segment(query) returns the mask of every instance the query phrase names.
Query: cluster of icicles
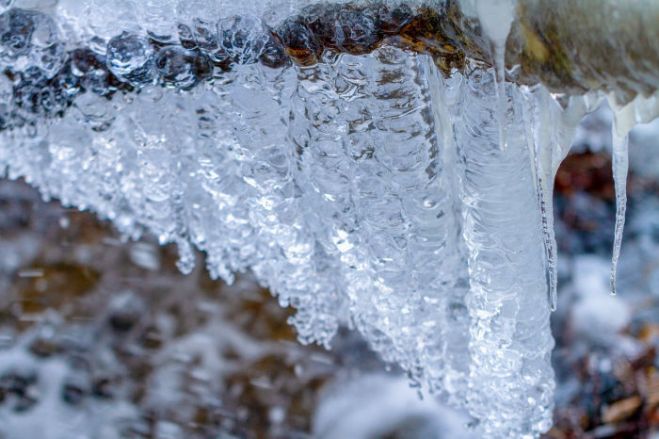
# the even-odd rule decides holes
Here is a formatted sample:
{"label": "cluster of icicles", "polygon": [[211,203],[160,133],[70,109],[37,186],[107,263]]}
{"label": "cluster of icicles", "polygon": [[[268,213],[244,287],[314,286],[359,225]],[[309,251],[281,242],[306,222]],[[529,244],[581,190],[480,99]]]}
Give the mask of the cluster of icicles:
{"label": "cluster of icicles", "polygon": [[[416,383],[470,413],[484,438],[537,436],[551,425],[553,382],[549,312],[556,302],[556,247],[553,236],[552,183],[558,166],[567,153],[574,126],[603,99],[595,96],[556,99],[543,86],[523,87],[503,81],[501,57],[492,70],[467,63],[448,77],[441,72],[432,56],[379,42],[363,51],[361,43],[371,28],[336,24],[343,43],[313,50],[317,62],[304,66],[286,59],[309,53],[298,48],[314,45],[312,8],[288,29],[290,41],[280,48],[271,31],[296,9],[259,2],[235,5],[212,1],[44,1],[42,11],[8,8],[0,16],[0,172],[11,178],[25,178],[45,195],[111,220],[129,238],[146,231],[180,246],[182,270],[191,269],[193,246],[206,253],[210,273],[231,282],[234,272],[249,270],[279,298],[280,304],[298,309],[293,320],[302,341],[328,344],[340,324],[357,328],[383,357],[404,367]],[[612,273],[613,287],[624,221],[627,162],[626,131],[656,114],[656,98],[637,100],[617,111],[614,160],[618,209]],[[510,23],[511,7],[502,17],[483,7],[481,20],[500,58],[506,34],[495,23]],[[390,16],[399,21],[413,16],[411,7]],[[231,15],[239,6],[255,15]]]}

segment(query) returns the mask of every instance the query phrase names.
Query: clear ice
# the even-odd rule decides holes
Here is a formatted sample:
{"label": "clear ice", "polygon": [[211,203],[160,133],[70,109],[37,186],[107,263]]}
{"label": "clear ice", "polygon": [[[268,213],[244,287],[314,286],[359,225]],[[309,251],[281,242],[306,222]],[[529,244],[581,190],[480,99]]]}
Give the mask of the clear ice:
{"label": "clear ice", "polygon": [[[445,78],[429,56],[386,46],[364,55],[326,53],[311,67],[286,64],[266,28],[290,16],[297,3],[246,2],[101,0],[19,1],[0,3],[0,69],[12,74],[0,74],[0,175],[27,180],[45,196],[107,218],[129,238],[149,233],[180,247],[182,271],[192,270],[192,246],[204,251],[209,272],[230,282],[235,272],[250,271],[286,305],[298,309],[292,320],[302,341],[328,345],[340,324],[355,327],[386,360],[400,364],[417,383],[469,412],[485,438],[536,437],[551,426],[554,383],[549,357],[553,344],[548,317],[556,302],[556,252],[551,201],[554,172],[567,151],[574,125],[590,106],[577,98],[565,108],[543,86],[523,87],[502,81],[502,70],[470,68]],[[622,190],[625,152],[616,147],[616,188]],[[619,209],[615,257],[616,261],[625,209]],[[108,93],[110,78],[116,78],[127,93]],[[214,67],[225,62],[232,66],[219,74]]]}
{"label": "clear ice", "polygon": [[612,258],[610,282],[611,292],[614,296],[617,292],[617,271],[621,248],[625,221],[627,198],[626,190],[629,165],[628,148],[628,134],[621,138],[614,128],[612,133],[613,139],[612,146],[613,144],[612,156],[614,173],[613,173],[616,198],[616,212],[614,238],[614,243],[612,253]]}

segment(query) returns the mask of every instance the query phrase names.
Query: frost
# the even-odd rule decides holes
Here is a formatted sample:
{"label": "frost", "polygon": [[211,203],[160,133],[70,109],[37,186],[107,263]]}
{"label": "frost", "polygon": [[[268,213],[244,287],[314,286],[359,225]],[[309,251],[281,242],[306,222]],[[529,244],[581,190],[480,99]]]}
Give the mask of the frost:
{"label": "frost", "polygon": [[[153,2],[57,1],[50,14],[12,7],[0,15],[0,95],[0,168],[10,178],[23,177],[47,196],[107,218],[129,238],[152,232],[164,243],[178,243],[183,271],[193,270],[192,245],[206,253],[208,270],[230,282],[235,272],[250,270],[276,294],[282,306],[292,305],[298,312],[292,319],[302,341],[329,344],[339,325],[355,326],[387,361],[399,363],[416,383],[470,413],[485,437],[534,437],[550,428],[553,391],[549,314],[556,302],[556,246],[553,231],[552,189],[554,174],[565,155],[577,122],[593,106],[593,96],[563,102],[541,86],[520,86],[504,81],[503,47],[506,35],[491,18],[486,27],[500,59],[494,69],[469,65],[446,79],[429,56],[380,43],[374,24],[384,22],[388,33],[410,17],[407,9],[388,10],[381,16],[342,11],[331,16],[332,27],[308,10],[305,19],[270,4],[228,5],[219,13],[214,2]],[[614,162],[619,205],[613,269],[614,273],[622,234],[626,145],[617,141]],[[509,24],[514,2],[501,1],[501,18]],[[474,7],[480,16],[492,11],[482,0]],[[332,50],[322,51],[319,34]]]}

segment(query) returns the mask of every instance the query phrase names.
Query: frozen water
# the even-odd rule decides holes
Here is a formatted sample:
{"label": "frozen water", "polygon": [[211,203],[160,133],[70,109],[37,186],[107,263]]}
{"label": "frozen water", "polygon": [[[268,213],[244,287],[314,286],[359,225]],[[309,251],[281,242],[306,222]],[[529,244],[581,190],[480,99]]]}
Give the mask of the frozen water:
{"label": "frozen water", "polygon": [[23,71],[29,68],[38,67],[45,77],[50,78],[60,69],[64,58],[64,49],[57,36],[56,25],[51,17],[40,12],[11,8],[0,16],[0,68],[4,69],[10,65],[15,71]]}
{"label": "frozen water", "polygon": [[[234,272],[250,270],[286,304],[298,309],[292,320],[302,341],[328,345],[340,324],[355,326],[385,359],[402,365],[415,383],[468,410],[484,437],[535,437],[550,427],[553,385],[549,313],[556,300],[556,247],[553,235],[552,181],[578,120],[592,105],[580,97],[563,106],[541,86],[522,87],[504,81],[502,62],[490,70],[471,66],[444,78],[430,56],[382,45],[373,28],[381,17],[349,11],[334,13],[331,30],[312,14],[305,19],[291,14],[293,3],[276,11],[273,4],[257,2],[217,9],[217,2],[57,1],[40,11],[12,8],[0,14],[0,95],[0,169],[10,178],[23,177],[45,195],[109,219],[129,238],[152,232],[163,243],[178,243],[182,271],[193,270],[192,245],[205,252],[209,271],[231,282]],[[499,53],[506,36],[489,21],[488,30]],[[624,150],[618,149],[616,177],[622,178]],[[317,35],[332,34],[324,43],[333,50],[323,51]],[[410,15],[403,9],[389,15],[401,20]],[[479,15],[490,10],[479,1]]]}
{"label": "frozen water", "polygon": [[107,64],[110,71],[119,77],[125,79],[130,82],[141,82],[140,76],[148,78],[149,65],[153,51],[145,37],[124,32],[108,41],[106,50]]}
{"label": "frozen water", "polygon": [[616,213],[614,239],[610,279],[611,293],[615,295],[617,291],[617,271],[621,248],[625,221],[627,198],[627,181],[629,165],[628,150],[628,134],[621,139],[618,134],[613,132],[613,173],[615,185],[616,199]]}

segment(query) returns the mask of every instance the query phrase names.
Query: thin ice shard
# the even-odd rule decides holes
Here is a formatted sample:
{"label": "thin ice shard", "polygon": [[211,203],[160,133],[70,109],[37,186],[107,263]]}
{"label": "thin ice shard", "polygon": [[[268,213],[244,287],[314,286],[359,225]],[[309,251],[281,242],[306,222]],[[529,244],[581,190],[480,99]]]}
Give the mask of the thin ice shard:
{"label": "thin ice shard", "polygon": [[648,123],[659,115],[659,91],[647,96],[638,96],[624,106],[620,106],[614,96],[609,97],[608,101],[614,112],[614,122],[612,126],[612,161],[616,203],[616,210],[615,227],[610,280],[611,293],[615,295],[617,291],[617,270],[621,249],[624,230],[627,200],[627,182],[629,166],[629,133],[634,126],[641,123]]}
{"label": "thin ice shard", "polygon": [[[556,311],[557,301],[557,276],[556,241],[554,232],[553,205],[553,169],[551,160],[552,154],[547,154],[544,143],[538,144],[534,137],[535,128],[533,119],[528,113],[534,110],[533,104],[526,104],[531,106],[526,108],[523,119],[526,130],[528,152],[532,164],[531,169],[541,216],[541,223],[545,254],[546,275],[548,291],[547,300],[552,311]],[[551,110],[539,110],[541,114]],[[531,100],[536,97],[532,93]]]}
{"label": "thin ice shard", "polygon": [[628,151],[629,135],[620,136],[616,131],[614,123],[613,134],[613,142],[612,161],[615,190],[616,214],[615,222],[614,243],[612,253],[612,259],[610,280],[611,292],[614,296],[617,292],[617,271],[621,248],[625,223],[626,208],[627,202],[627,183],[629,164]]}
{"label": "thin ice shard", "polygon": [[531,148],[531,155],[534,166],[534,175],[536,184],[538,201],[541,214],[542,231],[544,244],[546,263],[546,274],[548,289],[548,301],[552,312],[557,309],[558,292],[557,259],[557,246],[554,228],[553,193],[553,179],[548,183],[543,174],[543,169],[539,163],[535,148]]}
{"label": "thin ice shard", "polygon": [[[545,89],[538,87],[529,90],[525,97],[525,112],[523,117],[528,141],[528,148],[532,163],[533,177],[537,194],[538,207],[541,214],[541,226],[544,245],[548,301],[552,311],[556,310],[557,304],[558,277],[557,272],[557,247],[554,228],[554,216],[553,201],[554,181],[558,166],[565,156],[569,148],[569,141],[576,126],[575,118],[568,118],[558,103]],[[579,108],[570,108],[580,116],[585,112]],[[584,106],[579,99],[576,106]]]}
{"label": "thin ice shard", "polygon": [[490,40],[494,63],[494,73],[497,85],[497,97],[499,104],[498,112],[499,122],[499,145],[502,150],[506,148],[507,140],[506,125],[505,120],[508,109],[505,84],[506,78],[506,41],[510,32],[516,4],[516,0],[476,0],[475,6],[477,15],[485,33]]}

